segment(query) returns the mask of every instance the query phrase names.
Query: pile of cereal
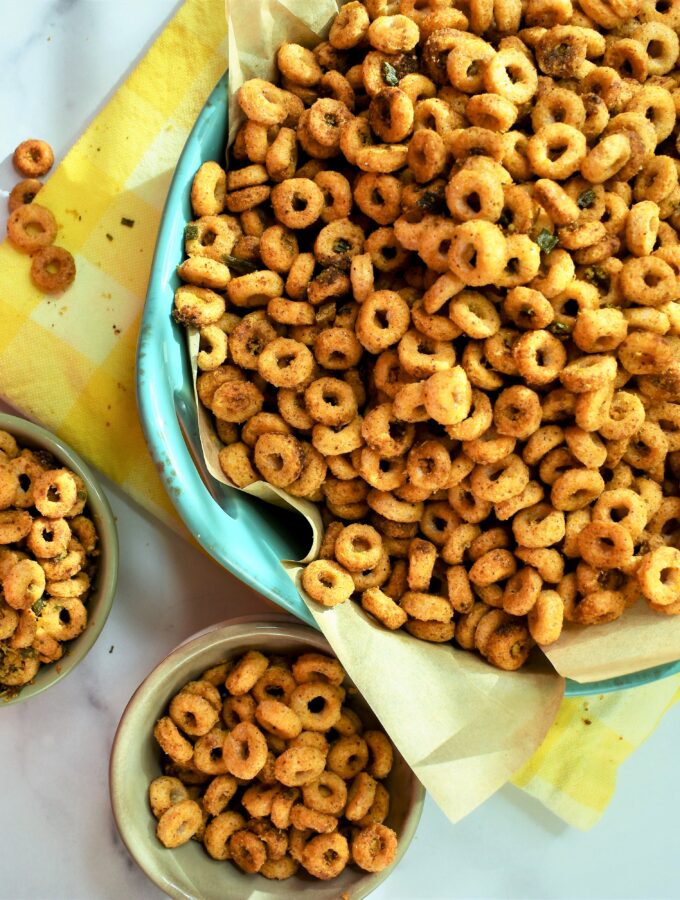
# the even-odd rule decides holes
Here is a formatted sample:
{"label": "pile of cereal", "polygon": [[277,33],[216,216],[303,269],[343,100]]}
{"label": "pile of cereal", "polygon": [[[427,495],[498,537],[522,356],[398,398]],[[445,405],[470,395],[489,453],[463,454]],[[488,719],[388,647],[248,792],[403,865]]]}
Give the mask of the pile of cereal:
{"label": "pile of cereal", "polygon": [[50,210],[33,202],[43,184],[37,179],[49,171],[54,161],[53,151],[49,144],[42,140],[30,139],[21,143],[14,151],[13,162],[15,167],[25,178],[14,186],[9,196],[8,205],[10,214],[7,225],[8,238],[17,250],[31,255],[30,275],[35,285],[43,292],[52,293],[65,290],[73,281],[76,273],[75,260],[70,252],[53,244],[57,234],[57,223]]}
{"label": "pile of cereal", "polygon": [[87,599],[96,570],[98,536],[93,522],[83,513],[87,502],[87,491],[82,479],[70,470],[60,466],[48,452],[19,448],[10,433],[0,432],[0,693],[11,696],[36,676],[41,665],[58,661],[64,654],[64,644],[81,634],[87,623]]}
{"label": "pile of cereal", "polygon": [[328,879],[338,876],[351,861],[367,872],[379,872],[394,862],[397,846],[396,832],[383,824],[389,814],[390,796],[383,782],[393,767],[393,747],[381,731],[364,731],[360,717],[345,703],[345,673],[337,660],[314,652],[292,659],[249,651],[237,661],[219,663],[185,686],[169,703],[168,714],[157,722],[153,733],[165,756],[164,775],[153,780],[148,790],[151,808],[158,821],[156,835],[163,845],[174,849],[193,838],[201,842],[212,859],[233,861],[242,871],[280,880],[293,876],[300,865],[315,878]]}
{"label": "pile of cereal", "polygon": [[680,196],[676,109],[680,108],[679,7],[646,0],[467,1],[460,10],[447,0],[367,0],[343,5],[325,41],[312,50],[286,42],[277,53],[281,87],[255,78],[243,84],[237,97],[247,120],[235,138],[229,172],[209,161],[196,172],[191,197],[196,220],[188,224],[174,316],[200,331],[198,394],[215,418],[224,473],[239,487],[260,479],[323,505],[326,533],[321,558],[308,565],[302,580],[309,597],[328,606],[354,597],[388,628],[478,651],[497,667],[519,668],[535,642],[547,646],[560,636],[564,619],[585,626],[614,620],[642,595],[658,613],[680,614],[680,242]]}

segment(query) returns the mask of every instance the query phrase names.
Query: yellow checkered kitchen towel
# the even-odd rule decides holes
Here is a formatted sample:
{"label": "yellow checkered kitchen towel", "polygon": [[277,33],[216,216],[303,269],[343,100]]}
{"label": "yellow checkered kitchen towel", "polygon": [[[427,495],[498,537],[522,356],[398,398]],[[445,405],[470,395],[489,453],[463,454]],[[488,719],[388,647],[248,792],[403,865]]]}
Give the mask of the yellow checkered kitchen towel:
{"label": "yellow checkered kitchen towel", "polygon": [[[0,391],[9,402],[55,431],[143,505],[170,525],[177,522],[145,446],[135,404],[135,346],[160,215],[175,164],[192,125],[223,69],[226,57],[226,31],[223,0],[188,0],[161,34],[144,59],[57,168],[41,192],[40,202],[52,210],[61,226],[57,242],[76,255],[77,281],[62,297],[50,300],[36,290],[28,278],[29,260],[6,244],[0,245]],[[619,764],[651,734],[663,714],[680,696],[679,676],[636,690],[597,698],[566,700],[542,747],[515,778],[515,784],[539,799],[556,814],[578,828],[589,828],[599,819],[613,793]]]}

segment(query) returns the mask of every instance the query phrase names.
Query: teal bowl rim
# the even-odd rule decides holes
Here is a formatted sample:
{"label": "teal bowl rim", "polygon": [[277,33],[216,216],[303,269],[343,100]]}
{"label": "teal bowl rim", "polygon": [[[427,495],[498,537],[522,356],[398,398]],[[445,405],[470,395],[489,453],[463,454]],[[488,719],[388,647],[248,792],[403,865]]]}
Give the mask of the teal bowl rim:
{"label": "teal bowl rim", "polygon": [[[229,540],[219,538],[254,500],[240,492],[221,484],[206,474],[202,478],[194,461],[200,457],[193,392],[187,389],[189,374],[183,334],[170,315],[174,290],[179,283],[174,269],[182,258],[183,228],[190,217],[189,190],[195,171],[204,160],[222,158],[227,118],[226,98],[228,75],[226,71],[210,95],[188,138],[177,165],[167,198],[158,235],[140,333],[137,357],[137,394],[139,411],[148,446],[170,499],[187,527],[201,545],[215,560],[256,591],[267,597],[308,624],[317,626],[281,565],[279,577],[263,582],[262,570],[249,564],[245,548],[235,549]],[[567,679],[566,695],[571,697],[599,694],[631,688],[680,673],[680,660],[616,678],[584,684]],[[270,549],[262,539],[258,549],[271,557]]]}
{"label": "teal bowl rim", "polygon": [[15,436],[20,445],[48,450],[61,462],[82,478],[87,487],[89,512],[99,535],[100,559],[95,588],[88,600],[88,623],[81,635],[66,644],[64,656],[58,662],[41,666],[33,682],[23,687],[15,697],[0,701],[0,709],[27,701],[53,686],[72,672],[85,658],[97,640],[108,618],[116,592],[119,556],[118,539],[114,516],[108,500],[94,472],[66,442],[41,426],[29,420],[0,412],[0,430],[4,430]]}

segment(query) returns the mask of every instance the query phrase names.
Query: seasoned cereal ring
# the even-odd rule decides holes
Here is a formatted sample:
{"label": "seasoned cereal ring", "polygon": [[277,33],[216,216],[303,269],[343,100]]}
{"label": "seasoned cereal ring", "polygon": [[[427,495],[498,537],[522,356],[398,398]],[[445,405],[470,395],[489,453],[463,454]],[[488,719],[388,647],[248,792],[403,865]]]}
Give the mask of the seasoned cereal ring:
{"label": "seasoned cereal ring", "polygon": [[353,861],[363,870],[373,872],[381,871],[391,865],[396,857],[397,847],[397,835],[393,830],[384,825],[377,823],[361,830],[352,838],[351,851]]}
{"label": "seasoned cereal ring", "polygon": [[14,151],[12,159],[15,168],[23,175],[29,178],[33,178],[47,174],[54,162],[54,155],[51,147],[47,142],[36,139],[29,139],[19,144]]}
{"label": "seasoned cereal ring", "polygon": [[337,877],[344,869],[349,861],[350,855],[349,847],[346,838],[338,832],[335,831],[329,834],[320,834],[307,841],[302,852],[300,861],[304,868],[314,877],[325,880]]}
{"label": "seasoned cereal ring", "polygon": [[50,210],[35,203],[17,207],[10,215],[7,221],[7,232],[8,238],[17,250],[27,253],[34,253],[52,244],[57,234],[57,225],[54,217]]}
{"label": "seasoned cereal ring", "polygon": [[194,800],[186,799],[172,805],[162,814],[157,824],[156,833],[158,838],[165,847],[174,848],[186,843],[191,839],[203,823],[203,816],[200,805]]}

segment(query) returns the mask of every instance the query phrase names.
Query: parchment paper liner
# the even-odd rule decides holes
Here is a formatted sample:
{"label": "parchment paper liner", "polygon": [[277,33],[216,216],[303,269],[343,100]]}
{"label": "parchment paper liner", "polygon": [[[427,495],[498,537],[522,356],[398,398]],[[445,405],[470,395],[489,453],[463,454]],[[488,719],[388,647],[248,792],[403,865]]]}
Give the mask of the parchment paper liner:
{"label": "parchment paper liner", "polygon": [[[244,489],[272,504],[294,508],[308,520],[313,534],[312,546],[304,560],[282,562],[325,636],[399,749],[447,816],[457,822],[502,786],[539,746],[555,717],[563,695],[564,681],[540,655],[519,673],[500,672],[472,654],[447,645],[427,644],[402,632],[390,633],[372,620],[352,601],[331,609],[321,608],[306,597],[299,584],[301,564],[315,557],[322,534],[321,516],[316,505],[259,482]],[[252,77],[273,78],[276,49],[285,39],[312,46],[326,31],[339,4],[332,0],[227,0],[230,74],[229,85],[230,143],[243,119],[234,95],[244,80]],[[546,654],[561,675],[591,682],[680,658],[680,618],[665,622],[640,605],[612,625],[586,629],[566,629],[563,638]],[[229,484],[216,459],[221,446],[208,415],[197,400],[199,431],[208,471],[220,482]],[[195,386],[198,334],[190,331],[188,340]]]}

